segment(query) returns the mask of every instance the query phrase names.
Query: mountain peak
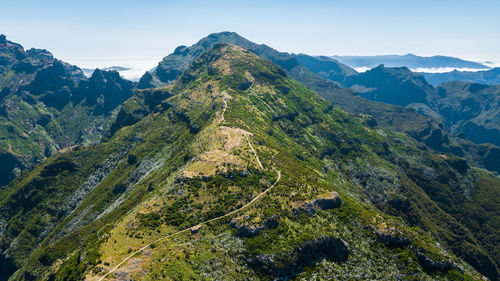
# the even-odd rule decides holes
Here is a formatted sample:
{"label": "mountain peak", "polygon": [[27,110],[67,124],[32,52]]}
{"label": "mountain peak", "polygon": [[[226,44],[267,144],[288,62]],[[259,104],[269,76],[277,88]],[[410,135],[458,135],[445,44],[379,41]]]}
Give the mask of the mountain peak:
{"label": "mountain peak", "polygon": [[[207,69],[209,73],[220,76],[231,77],[239,83],[247,84],[250,83],[248,79],[269,79],[274,80],[279,76],[286,77],[286,72],[278,66],[260,57],[252,51],[233,44],[218,42],[201,54],[180,77],[181,82],[192,77],[201,71]],[[238,84],[239,89],[245,86]]]}
{"label": "mountain peak", "polygon": [[221,32],[212,33],[207,36],[208,38],[221,37],[232,37],[245,39],[237,33],[235,32],[227,31],[223,31]]}

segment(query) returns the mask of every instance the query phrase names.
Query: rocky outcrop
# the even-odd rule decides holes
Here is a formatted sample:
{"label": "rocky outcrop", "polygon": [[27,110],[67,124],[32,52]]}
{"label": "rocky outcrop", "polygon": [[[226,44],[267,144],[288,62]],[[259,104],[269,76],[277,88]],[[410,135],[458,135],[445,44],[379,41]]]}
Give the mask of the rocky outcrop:
{"label": "rocky outcrop", "polygon": [[264,226],[256,226],[249,224],[240,225],[236,224],[231,224],[230,226],[235,228],[238,230],[238,234],[239,236],[248,237],[252,237],[258,235],[260,231],[264,229]]}
{"label": "rocky outcrop", "polygon": [[231,227],[237,229],[238,233],[238,236],[248,237],[252,237],[258,235],[262,230],[269,229],[273,229],[279,226],[279,216],[277,215],[273,215],[264,221],[263,225],[254,225],[247,223],[243,224],[237,219],[236,218],[231,221],[230,226]]}
{"label": "rocky outcrop", "polygon": [[327,209],[331,209],[340,207],[342,201],[340,198],[338,193],[334,191],[329,196],[316,199],[313,203],[324,210]]}
{"label": "rocky outcrop", "polygon": [[15,173],[16,170],[20,171],[20,169],[24,168],[24,166],[20,160],[14,155],[8,152],[0,152],[0,186],[4,185],[11,181],[11,180],[17,176],[16,171]]}
{"label": "rocky outcrop", "polygon": [[349,250],[347,244],[339,238],[328,236],[324,236],[307,242],[303,246],[299,247],[279,258],[274,254],[265,254],[259,255],[253,258],[247,259],[247,263],[257,269],[273,276],[279,280],[287,280],[299,273],[304,266],[326,259],[339,262],[348,260]]}
{"label": "rocky outcrop", "polygon": [[150,72],[146,72],[140,79],[137,85],[137,88],[140,89],[154,88],[162,86],[164,83],[161,82],[157,77],[152,75]]}
{"label": "rocky outcrop", "polygon": [[401,247],[409,245],[412,243],[412,239],[404,235],[401,231],[396,230],[394,231],[390,231],[376,232],[377,237],[378,241],[391,248]]}
{"label": "rocky outcrop", "polygon": [[423,75],[411,72],[407,67],[386,67],[380,64],[379,66],[358,75],[353,75],[346,78],[343,85],[347,87],[362,86],[367,90],[359,94],[371,100],[402,106],[406,106],[412,103],[427,103],[427,96],[431,94],[435,89],[429,84],[428,84]]}
{"label": "rocky outcrop", "polygon": [[451,260],[435,260],[429,257],[429,256],[422,252],[417,250],[416,253],[419,261],[422,266],[426,269],[430,271],[439,271],[444,272],[457,268],[457,266],[455,262]]}
{"label": "rocky outcrop", "polygon": [[85,99],[85,104],[89,106],[95,106],[95,112],[98,114],[110,114],[108,113],[133,95],[134,82],[122,79],[117,71],[103,71],[99,69],[96,69],[90,79],[80,81],[74,100],[76,104]]}
{"label": "rocky outcrop", "polygon": [[293,214],[298,215],[303,212],[308,214],[310,216],[314,216],[318,208],[323,210],[337,208],[343,203],[338,193],[334,191],[327,196],[317,198],[313,201],[309,202],[303,202],[293,209]]}

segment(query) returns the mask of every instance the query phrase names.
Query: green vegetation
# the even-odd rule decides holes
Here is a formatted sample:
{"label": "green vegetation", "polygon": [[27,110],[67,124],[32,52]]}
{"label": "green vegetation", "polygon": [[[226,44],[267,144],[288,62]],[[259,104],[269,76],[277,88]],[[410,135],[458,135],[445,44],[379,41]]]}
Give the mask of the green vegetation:
{"label": "green vegetation", "polygon": [[[498,191],[495,176],[471,167],[462,167],[452,155],[438,155],[418,147],[416,141],[406,135],[366,124],[366,116],[346,114],[301,84],[289,78],[283,69],[249,51],[231,45],[217,44],[195,60],[173,85],[166,88],[143,90],[144,95],[128,100],[123,114],[141,116],[131,122],[120,123],[106,142],[76,149],[52,157],[1,191],[0,209],[6,211],[8,233],[2,236],[2,244],[14,258],[14,269],[20,268],[10,279],[76,280],[101,277],[132,253],[153,242],[123,264],[114,274],[133,279],[230,279],[234,280],[251,279],[273,280],[279,278],[313,279],[478,280],[481,275],[462,260],[466,260],[482,273],[495,278],[494,242],[490,242],[496,231],[473,231],[473,210],[491,199],[487,197]],[[337,191],[343,203],[335,208],[321,209],[313,202]],[[278,170],[282,178],[270,191],[244,209],[238,210],[276,182]],[[323,257],[306,251],[326,244],[332,251]],[[146,105],[146,97],[155,92],[159,95],[152,107]],[[496,209],[490,209],[491,229],[497,225]],[[236,210],[235,214],[202,225],[198,224]],[[465,199],[472,205],[462,212],[458,211]],[[258,165],[249,143],[254,147],[263,168]],[[22,241],[26,248],[12,246],[14,240]],[[27,202],[31,209],[19,206],[15,202]],[[214,173],[208,174],[204,166],[213,167]],[[187,230],[172,237],[167,235]]]}

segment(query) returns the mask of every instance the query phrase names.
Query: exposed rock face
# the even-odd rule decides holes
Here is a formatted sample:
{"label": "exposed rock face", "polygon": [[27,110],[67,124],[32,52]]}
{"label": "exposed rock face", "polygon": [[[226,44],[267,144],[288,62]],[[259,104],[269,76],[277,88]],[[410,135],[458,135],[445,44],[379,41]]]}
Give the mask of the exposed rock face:
{"label": "exposed rock face", "polygon": [[322,259],[326,259],[334,261],[343,261],[347,260],[349,253],[349,249],[345,242],[338,238],[328,236],[324,236],[317,239],[307,242],[302,246],[293,250],[283,258],[277,258],[272,254],[264,254],[247,260],[248,264],[262,271],[272,275],[279,280],[287,280],[300,272],[301,268],[307,265],[312,264]]}
{"label": "exposed rock face", "polygon": [[302,203],[295,208],[293,210],[293,214],[296,215],[296,216],[302,214],[300,213],[305,213],[312,217],[313,216],[316,214],[316,206],[311,202],[305,202],[303,203]]}
{"label": "exposed rock face", "polygon": [[329,195],[325,197],[318,198],[311,202],[303,202],[293,210],[294,215],[298,215],[302,212],[306,213],[310,216],[314,216],[318,208],[323,209],[323,210],[336,208],[340,207],[342,201],[340,198],[338,193],[334,191]]}
{"label": "exposed rock face", "polygon": [[399,67],[389,68],[382,65],[355,76],[347,77],[343,84],[348,87],[357,86],[362,86],[365,90],[360,95],[371,100],[389,103],[402,106],[406,106],[411,103],[426,103],[428,94],[429,95],[435,90],[425,79],[421,74],[414,73],[405,67]]}
{"label": "exposed rock face", "polygon": [[425,269],[432,271],[440,271],[445,272],[449,270],[455,269],[457,267],[456,263],[450,260],[442,260],[436,261],[432,259],[425,254],[419,251],[416,251],[417,256],[420,262]]}
{"label": "exposed rock face", "polygon": [[279,226],[279,215],[274,215],[265,220],[264,225],[267,229],[273,229]]}
{"label": "exposed rock face", "polygon": [[81,69],[57,59],[49,52],[43,49],[30,49],[26,51],[21,45],[8,41],[5,36],[1,36],[0,41],[0,128],[4,143],[0,152],[7,161],[4,162],[4,176],[0,182],[0,186],[9,182],[23,169],[30,167],[41,160],[64,148],[74,145],[95,143],[101,140],[111,124],[111,112],[133,94],[134,83],[121,78],[117,72],[97,70],[90,79],[85,78]]}
{"label": "exposed rock face", "polygon": [[331,209],[340,207],[342,201],[340,198],[338,193],[336,192],[332,192],[328,197],[324,198],[319,198],[314,201],[314,203],[322,209]]}
{"label": "exposed rock face", "polygon": [[230,224],[230,226],[237,229],[238,230],[238,234],[239,236],[248,237],[252,237],[258,235],[262,230],[275,228],[279,226],[279,216],[277,215],[273,215],[264,221],[263,225],[241,224],[239,223],[237,219],[233,219]]}
{"label": "exposed rock face", "polygon": [[18,169],[23,168],[23,164],[15,156],[8,152],[0,152],[0,186],[4,185],[11,181],[16,175],[14,172],[16,168]]}
{"label": "exposed rock face", "polygon": [[96,106],[96,113],[101,114],[106,114],[132,96],[133,93],[134,83],[125,79],[121,78],[117,71],[104,71],[96,69],[90,79],[81,81],[78,86],[75,102],[78,103],[85,98],[85,103],[90,106]]}
{"label": "exposed rock face", "polygon": [[466,160],[461,158],[452,159],[448,159],[448,163],[455,169],[461,173],[466,173],[469,168],[469,166]]}
{"label": "exposed rock face", "polygon": [[158,87],[162,85],[162,82],[158,80],[159,79],[155,76],[151,75],[151,73],[147,72],[140,78],[140,79],[137,85],[137,88],[140,89],[153,88]]}
{"label": "exposed rock face", "polygon": [[400,231],[394,231],[390,232],[378,232],[376,233],[379,241],[385,245],[392,248],[405,246],[409,245],[413,242],[412,241],[409,237],[405,237]]}
{"label": "exposed rock face", "polygon": [[248,237],[252,237],[258,235],[260,231],[264,229],[264,227],[262,226],[254,226],[249,224],[241,225],[237,225],[237,224],[233,226],[238,230],[238,235],[241,236]]}

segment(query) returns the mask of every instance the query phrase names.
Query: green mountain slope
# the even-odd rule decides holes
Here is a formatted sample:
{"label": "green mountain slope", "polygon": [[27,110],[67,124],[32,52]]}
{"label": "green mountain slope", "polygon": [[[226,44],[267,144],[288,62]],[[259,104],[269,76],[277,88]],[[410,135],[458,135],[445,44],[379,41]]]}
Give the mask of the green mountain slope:
{"label": "green mountain slope", "polygon": [[355,70],[341,63],[336,60],[329,57],[324,56],[320,56],[316,57],[303,54],[294,55],[298,62],[306,67],[323,78],[339,82],[341,85],[347,77],[359,74]]}
{"label": "green mountain slope", "polygon": [[[291,78],[303,84],[330,102],[349,113],[370,115],[378,125],[406,133],[434,150],[447,153],[451,152],[466,158],[474,164],[490,170],[500,172],[500,161],[491,161],[491,155],[496,155],[500,150],[497,146],[485,145],[477,145],[465,139],[453,136],[448,133],[442,123],[436,116],[420,114],[421,110],[397,106],[390,104],[372,101],[361,97],[352,90],[340,87],[337,83],[321,77],[299,62],[299,58],[284,52],[279,52],[265,45],[256,44],[244,38],[233,32],[222,32],[209,35],[190,47],[180,46],[174,52],[163,59],[152,73],[146,73],[139,83],[141,89],[155,87],[170,83],[198,56],[205,50],[218,42],[234,44],[252,50],[261,57],[277,64],[283,68]],[[303,58],[305,63],[310,66],[319,65],[332,68],[328,71],[322,68],[316,70],[329,73],[330,77],[346,77],[346,81],[355,78],[347,67],[334,61],[323,62],[317,58],[308,56]],[[403,92],[393,90],[389,82],[396,79],[381,77],[380,83],[388,82],[382,89],[398,96],[404,96],[406,87],[399,87]],[[420,78],[411,77],[411,81],[417,81],[417,83],[404,83],[399,81],[396,83],[403,85],[409,84],[416,88],[422,83],[431,87]],[[120,114],[123,118],[132,114],[126,110]],[[395,74],[395,77],[409,77],[410,73],[403,75]],[[417,90],[418,93],[424,93],[428,90]],[[128,107],[137,109],[135,105]],[[117,123],[124,122],[118,119]]]}
{"label": "green mountain slope", "polygon": [[[191,63],[175,83],[167,87],[145,90],[127,102],[137,121],[119,124],[109,141],[57,154],[0,191],[0,223],[2,278],[11,280],[148,279],[215,279],[219,280],[264,279],[339,279],[476,280],[481,276],[463,260],[488,277],[498,280],[497,236],[498,204],[495,200],[499,179],[490,173],[468,166],[464,160],[452,155],[435,154],[418,148],[415,139],[369,123],[365,116],[345,113],[299,83],[289,78],[283,69],[247,50],[232,45],[216,44]],[[473,216],[482,216],[480,228]]]}
{"label": "green mountain slope", "polygon": [[422,75],[414,73],[405,67],[391,68],[384,67],[384,65],[379,66],[355,76],[349,77],[343,84],[348,87],[357,88],[360,95],[371,100],[383,102],[398,105],[403,107],[415,102],[426,103],[428,95],[432,93],[434,89],[425,79]]}
{"label": "green mountain slope", "polygon": [[473,83],[461,82],[450,82],[441,84],[436,90],[436,94],[429,97],[429,105],[442,116],[450,130],[456,134],[463,134],[468,138],[478,143],[491,143],[500,146],[500,86],[490,86]]}
{"label": "green mountain slope", "polygon": [[103,135],[107,131],[116,113],[113,112],[120,104],[131,96],[134,84],[121,78],[117,72],[96,70],[90,79],[85,78],[79,68],[57,60],[46,50],[31,49],[26,51],[18,44],[6,40],[5,36],[0,36],[0,43],[0,158],[0,186],[5,185],[23,170],[58,151],[75,145],[99,142]]}
{"label": "green mountain slope", "polygon": [[[497,106],[498,87],[466,82],[455,82],[445,83],[435,88],[427,83],[423,75],[412,72],[406,68],[389,68],[380,66],[355,76],[350,76],[344,81],[344,85],[358,91],[359,95],[369,99],[386,103],[404,106],[414,109],[418,112],[441,122],[451,135],[463,136],[475,143],[482,144],[489,143],[500,146],[500,117]],[[492,170],[498,171],[500,160]]]}

